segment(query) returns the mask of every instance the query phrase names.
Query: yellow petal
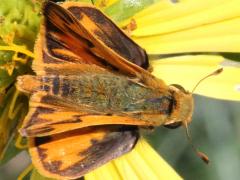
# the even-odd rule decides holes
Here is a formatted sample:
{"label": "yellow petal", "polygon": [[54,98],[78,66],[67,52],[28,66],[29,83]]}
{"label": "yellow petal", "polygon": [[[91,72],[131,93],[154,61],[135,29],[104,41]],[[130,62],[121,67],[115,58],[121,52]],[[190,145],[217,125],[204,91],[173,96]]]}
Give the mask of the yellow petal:
{"label": "yellow petal", "polygon": [[125,155],[117,159],[112,161],[109,163],[86,175],[85,178],[87,180],[109,179],[119,180],[126,179],[137,180],[142,179],[161,180],[169,179],[174,180],[178,180],[182,179],[161,157],[157,154],[145,140],[140,139],[136,146],[132,151]]}
{"label": "yellow petal", "polygon": [[240,100],[240,79],[237,77],[240,77],[240,63],[232,61],[225,59],[221,56],[207,55],[189,56],[183,56],[163,59],[159,60],[151,61],[151,65],[153,66],[153,74],[159,78],[164,80],[169,84],[179,84],[183,86],[187,90],[191,91],[198,81],[204,77],[210,74],[222,66],[224,68],[223,72],[219,75],[210,77],[203,81],[197,88],[194,93],[206,96],[220,99],[231,100]]}
{"label": "yellow petal", "polygon": [[147,36],[151,35],[164,34],[173,32],[192,28],[200,26],[219,22],[225,20],[231,19],[240,16],[240,11],[239,0],[235,0],[231,1],[227,0],[204,0],[200,1],[186,1],[182,3],[176,3],[172,8],[168,8],[162,11],[157,11],[145,16],[142,18],[134,18],[137,23],[138,27],[133,33],[134,36]]}
{"label": "yellow petal", "polygon": [[105,180],[111,179],[118,180],[118,179],[120,180],[121,178],[121,177],[117,170],[116,169],[114,164],[112,163],[107,163],[107,164],[90,173],[89,173],[83,177],[87,180],[94,180],[107,179]]}
{"label": "yellow petal", "polygon": [[[240,11],[239,0],[225,1],[227,0],[212,0],[208,1],[205,0],[201,1],[185,1],[181,3],[177,3],[171,7],[166,8],[161,11],[153,11],[146,16],[140,15],[136,15],[135,20],[138,28],[131,33],[134,40],[143,47],[151,54],[168,53],[191,52],[240,52],[240,48],[238,45],[240,42]],[[151,8],[159,6],[154,4]],[[142,13],[147,10],[146,8]]]}
{"label": "yellow petal", "polygon": [[235,19],[216,24],[206,26],[179,32],[177,32],[165,35],[157,36],[153,36],[142,38],[134,38],[135,41],[144,48],[146,49],[149,54],[157,54],[161,53],[162,54],[176,53],[187,52],[240,52],[240,32],[239,34],[240,28],[240,18]]}
{"label": "yellow petal", "polygon": [[[153,20],[157,21],[159,19],[153,19],[157,16],[158,16],[158,12],[159,13],[167,11],[165,10],[172,7],[176,4],[168,0],[161,0],[155,4],[144,9],[138,13],[131,17],[131,18],[124,21],[119,24],[121,27],[127,25],[131,19],[137,20],[139,24],[139,27],[141,27],[141,22],[145,23],[149,23],[146,21],[151,20],[151,23]],[[186,0],[179,0],[178,4],[180,2],[188,1]],[[143,25],[144,27],[144,24]]]}

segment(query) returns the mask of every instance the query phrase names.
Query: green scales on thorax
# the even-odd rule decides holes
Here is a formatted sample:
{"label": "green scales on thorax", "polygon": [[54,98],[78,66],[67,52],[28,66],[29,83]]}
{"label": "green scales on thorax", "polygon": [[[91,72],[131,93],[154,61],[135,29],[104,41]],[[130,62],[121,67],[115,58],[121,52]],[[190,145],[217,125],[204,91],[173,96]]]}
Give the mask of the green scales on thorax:
{"label": "green scales on thorax", "polygon": [[112,113],[119,114],[132,113],[136,115],[142,112],[152,114],[159,114],[170,115],[173,106],[174,100],[171,94],[167,95],[164,95],[155,89],[150,88],[145,86],[130,79],[124,76],[121,76],[110,73],[103,74],[95,73],[84,73],[79,76],[74,75],[64,76],[53,75],[49,76],[41,76],[42,85],[41,90],[46,91],[50,94],[58,97],[68,102],[77,105],[82,106],[84,105],[93,110],[95,110],[104,114]]}

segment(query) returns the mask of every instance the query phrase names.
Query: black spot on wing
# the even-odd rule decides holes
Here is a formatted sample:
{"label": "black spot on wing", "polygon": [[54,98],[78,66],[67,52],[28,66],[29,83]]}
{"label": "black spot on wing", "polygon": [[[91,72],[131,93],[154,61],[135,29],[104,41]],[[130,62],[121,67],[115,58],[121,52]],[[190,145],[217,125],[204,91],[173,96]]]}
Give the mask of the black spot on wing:
{"label": "black spot on wing", "polygon": [[46,136],[42,137],[35,137],[34,140],[34,144],[35,146],[39,146],[43,144],[47,143],[51,141],[51,136]]}
{"label": "black spot on wing", "polygon": [[26,131],[29,137],[30,136],[36,136],[38,134],[45,134],[50,132],[54,130],[54,128],[50,127],[40,127],[42,128],[37,128],[33,130],[29,129],[31,130],[26,130]]}
{"label": "black spot on wing", "polygon": [[63,79],[62,84],[61,90],[62,92],[62,96],[68,96],[70,91],[70,84],[68,79]]}
{"label": "black spot on wing", "polygon": [[52,91],[55,96],[56,95],[59,93],[60,83],[60,81],[59,76],[55,76],[53,79],[52,84],[53,82]]}
{"label": "black spot on wing", "polygon": [[51,125],[63,124],[74,123],[79,123],[83,121],[79,118],[76,119],[72,118],[74,119],[69,119],[61,121],[51,123]]}
{"label": "black spot on wing", "polygon": [[43,89],[46,93],[47,92],[50,90],[50,86],[46,85],[43,85]]}

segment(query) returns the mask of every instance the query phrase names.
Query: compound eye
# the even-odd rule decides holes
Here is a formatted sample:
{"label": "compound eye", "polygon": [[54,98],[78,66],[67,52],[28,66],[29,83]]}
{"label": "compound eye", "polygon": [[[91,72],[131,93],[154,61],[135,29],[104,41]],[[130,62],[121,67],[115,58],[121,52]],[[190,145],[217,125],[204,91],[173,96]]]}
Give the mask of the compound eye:
{"label": "compound eye", "polygon": [[180,85],[176,84],[172,84],[169,86],[174,86],[175,87],[186,94],[188,94],[188,92]]}
{"label": "compound eye", "polygon": [[182,124],[182,123],[180,120],[179,122],[175,122],[170,124],[164,125],[163,126],[170,129],[175,129],[181,126]]}

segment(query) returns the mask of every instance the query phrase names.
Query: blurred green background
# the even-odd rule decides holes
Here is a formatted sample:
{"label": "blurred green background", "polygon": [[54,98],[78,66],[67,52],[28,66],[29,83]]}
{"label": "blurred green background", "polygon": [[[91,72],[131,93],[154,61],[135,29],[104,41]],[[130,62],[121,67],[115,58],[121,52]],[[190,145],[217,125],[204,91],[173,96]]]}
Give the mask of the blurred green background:
{"label": "blurred green background", "polygon": [[202,151],[207,154],[211,162],[207,165],[198,158],[192,150],[190,145],[185,135],[184,129],[180,128],[173,130],[162,127],[158,128],[153,134],[148,136],[149,140],[161,155],[180,175],[186,179],[200,179],[211,180],[216,179],[221,180],[232,179],[230,180],[239,179],[240,175],[240,145],[239,141],[240,133],[240,102],[223,101],[199,96],[195,96],[195,108],[192,122],[190,126],[191,136],[192,134],[193,143]]}
{"label": "blurred green background", "polygon": [[[190,129],[194,144],[202,151],[208,155],[210,160],[210,164],[206,165],[198,158],[192,150],[190,145],[186,138],[183,128],[180,128],[173,130],[162,127],[157,128],[154,132],[150,132],[147,136],[148,140],[167,162],[185,179],[200,179],[211,180],[216,179],[221,180],[232,179],[239,179],[240,175],[240,145],[239,141],[240,133],[240,102],[222,101],[195,95],[195,109],[192,124],[191,122]],[[29,158],[26,152],[20,154],[6,165],[0,168],[0,180],[6,180],[4,179],[12,180],[16,179],[18,175],[29,162]]]}

